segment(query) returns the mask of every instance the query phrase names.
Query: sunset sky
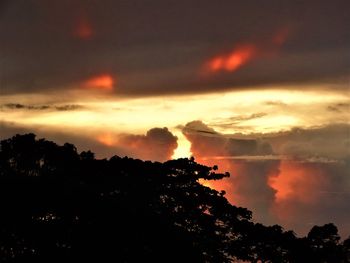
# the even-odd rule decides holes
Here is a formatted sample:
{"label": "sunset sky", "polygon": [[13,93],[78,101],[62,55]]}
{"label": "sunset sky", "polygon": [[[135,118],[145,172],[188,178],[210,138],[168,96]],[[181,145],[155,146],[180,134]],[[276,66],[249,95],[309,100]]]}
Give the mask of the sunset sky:
{"label": "sunset sky", "polygon": [[33,132],[39,136],[61,143],[68,142],[75,144],[79,151],[91,149],[99,159],[116,155],[161,161],[173,158],[194,156],[198,162],[210,165],[218,164],[221,171],[231,172],[231,177],[221,182],[203,183],[220,190],[224,188],[231,203],[252,209],[255,220],[266,224],[279,224],[303,236],[315,224],[336,223],[343,237],[350,235],[350,18],[350,2],[346,0],[327,1],[323,0],[294,1],[280,0],[224,0],[218,1],[198,0],[49,0],[0,0],[0,139],[7,138],[17,133]]}

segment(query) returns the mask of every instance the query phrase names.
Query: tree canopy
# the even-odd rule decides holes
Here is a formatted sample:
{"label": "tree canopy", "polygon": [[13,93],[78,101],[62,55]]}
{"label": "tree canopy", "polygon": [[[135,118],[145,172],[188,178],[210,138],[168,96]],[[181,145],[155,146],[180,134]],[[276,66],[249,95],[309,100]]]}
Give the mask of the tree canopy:
{"label": "tree canopy", "polygon": [[291,231],[285,231],[280,225],[266,226],[252,221],[252,214],[248,209],[234,206],[227,201],[224,194],[201,184],[199,180],[219,180],[230,175],[216,172],[218,167],[209,167],[196,163],[194,159],[178,159],[160,163],[115,156],[109,159],[97,160],[91,151],[78,153],[74,145],[66,143],[62,146],[44,139],[37,140],[34,134],[24,134],[0,142],[0,262],[65,262],[91,260],[98,262],[234,262],[239,260],[249,262],[350,262],[350,239],[341,242],[335,225],[314,226],[306,237],[300,239]]}

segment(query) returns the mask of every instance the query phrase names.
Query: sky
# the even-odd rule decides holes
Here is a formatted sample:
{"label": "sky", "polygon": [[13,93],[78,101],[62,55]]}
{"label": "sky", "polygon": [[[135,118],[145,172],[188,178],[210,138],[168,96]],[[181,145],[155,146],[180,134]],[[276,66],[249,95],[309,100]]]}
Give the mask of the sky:
{"label": "sky", "polygon": [[219,190],[225,190],[227,197],[232,204],[252,209],[255,221],[267,224],[281,224],[286,230],[292,229],[299,235],[305,235],[312,226],[332,222],[336,224],[344,238],[350,235],[350,62],[349,0],[324,1],[250,0],[223,0],[219,1],[199,0],[176,1],[172,0],[59,0],[0,0],[0,138],[5,139],[17,133],[34,132],[39,137],[62,143],[69,142],[75,144],[79,151],[91,149],[99,159],[118,155],[157,161],[194,156],[198,162],[209,165],[219,165],[220,171],[229,171],[232,177],[219,181],[202,183]]}

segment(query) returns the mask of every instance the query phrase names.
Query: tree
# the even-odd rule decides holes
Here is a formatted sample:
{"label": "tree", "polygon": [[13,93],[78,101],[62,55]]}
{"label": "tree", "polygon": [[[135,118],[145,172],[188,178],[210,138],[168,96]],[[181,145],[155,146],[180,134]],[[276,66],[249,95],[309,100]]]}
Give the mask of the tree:
{"label": "tree", "polygon": [[163,163],[137,160],[115,156],[109,159],[97,160],[90,151],[79,154],[73,144],[58,145],[45,139],[36,140],[34,134],[16,135],[0,142],[0,200],[1,204],[0,231],[0,257],[2,262],[57,262],[93,260],[99,262],[115,261],[121,262],[231,262],[239,259],[251,262],[304,262],[298,251],[305,251],[305,255],[323,254],[322,259],[335,261],[307,261],[311,262],[338,262],[339,257],[327,257],[328,253],[348,253],[347,241],[342,249],[335,226],[330,224],[323,227],[314,227],[307,238],[297,239],[292,231],[286,232],[278,225],[268,227],[251,221],[252,213],[245,208],[237,207],[229,203],[222,192],[203,186],[198,180],[219,180],[230,175],[215,172],[217,167],[209,167],[196,163],[193,158],[172,160]]}

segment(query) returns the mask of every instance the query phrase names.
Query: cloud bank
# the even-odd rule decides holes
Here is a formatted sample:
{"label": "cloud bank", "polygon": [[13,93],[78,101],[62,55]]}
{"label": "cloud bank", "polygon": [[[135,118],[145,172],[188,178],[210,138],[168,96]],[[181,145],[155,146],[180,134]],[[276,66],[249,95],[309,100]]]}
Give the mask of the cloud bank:
{"label": "cloud bank", "polygon": [[295,229],[299,234],[306,234],[311,225],[333,222],[338,225],[343,235],[349,235],[349,228],[350,214],[346,208],[350,200],[350,149],[349,145],[350,133],[350,124],[336,124],[318,128],[302,129],[295,129],[285,132],[255,135],[256,139],[252,139],[252,135],[247,136],[230,134],[220,134],[199,120],[189,123],[183,127],[183,133],[191,143],[191,150],[198,161],[209,165],[218,164],[221,169],[231,173],[231,177],[225,181],[212,184],[213,187],[226,190],[227,196],[232,203],[252,209],[255,214],[255,219],[269,224],[279,223],[287,228]]}
{"label": "cloud bank", "polygon": [[[81,0],[19,0],[17,1],[2,1],[0,7],[0,65],[1,69],[0,84],[2,93],[16,93],[41,92],[83,88],[90,82],[90,87],[113,94],[134,96],[207,92],[264,85],[290,83],[326,82],[341,89],[346,89],[350,57],[349,53],[350,39],[347,28],[350,21],[347,11],[350,7],[349,1],[345,0],[325,1],[271,1],[263,3],[257,0],[247,2],[242,0],[234,1],[224,0],[217,4],[207,0],[170,1],[152,0],[145,2],[133,0],[128,1],[94,0],[85,1]],[[203,66],[208,62],[217,74],[202,74]]]}

